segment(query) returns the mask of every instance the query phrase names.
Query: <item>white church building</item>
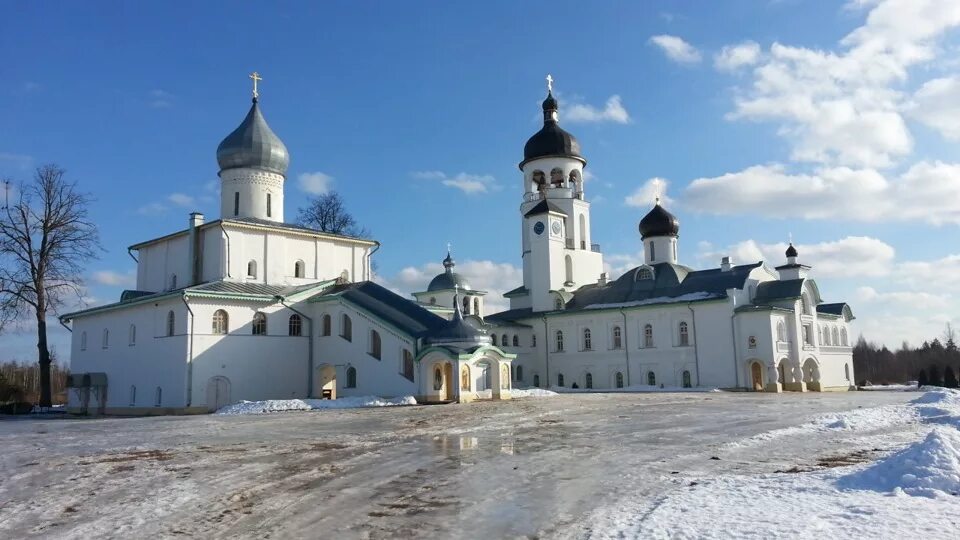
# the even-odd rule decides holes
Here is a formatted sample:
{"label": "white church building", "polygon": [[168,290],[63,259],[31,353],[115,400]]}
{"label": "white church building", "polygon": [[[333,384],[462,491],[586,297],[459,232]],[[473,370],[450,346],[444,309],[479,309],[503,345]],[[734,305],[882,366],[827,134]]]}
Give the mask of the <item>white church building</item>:
{"label": "white church building", "polygon": [[639,223],[646,263],[611,281],[603,273],[603,257],[590,232],[590,205],[584,193],[583,172],[586,162],[574,137],[558,126],[558,104],[551,91],[543,103],[544,125],[524,147],[521,217],[523,284],[509,292],[510,310],[485,316],[484,291],[471,288],[448,252],[443,271],[409,301],[372,281],[371,258],[380,244],[372,240],[326,233],[284,222],[284,187],[289,160],[288,150],[263,119],[256,92],[246,119],[217,148],[221,185],[220,217],[212,222],[193,212],[185,229],[129,247],[137,262],[137,289],[124,292],[119,302],[61,316],[72,329],[69,411],[84,414],[156,414],[208,412],[240,400],[414,395],[420,402],[466,402],[478,399],[509,399],[512,386],[602,389],[636,386],[705,386],[770,392],[848,390],[854,380],[848,324],[854,317],[846,303],[825,304],[792,244],[785,264],[772,268],[761,262],[736,266],[725,259],[718,268],[695,270],[677,263],[679,221],[658,203]]}

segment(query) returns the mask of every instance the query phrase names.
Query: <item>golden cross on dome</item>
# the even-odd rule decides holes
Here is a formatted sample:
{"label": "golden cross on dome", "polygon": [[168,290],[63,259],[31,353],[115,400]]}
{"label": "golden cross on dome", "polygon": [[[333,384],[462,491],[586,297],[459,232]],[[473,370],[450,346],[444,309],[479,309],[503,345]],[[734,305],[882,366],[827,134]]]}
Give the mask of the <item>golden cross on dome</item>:
{"label": "golden cross on dome", "polygon": [[253,97],[258,99],[258,92],[257,85],[258,81],[264,80],[260,76],[258,72],[254,71],[256,72],[251,73],[248,77],[253,80]]}
{"label": "golden cross on dome", "polygon": [[547,86],[548,88],[548,92],[552,92],[552,84],[554,80],[550,74],[549,73],[546,77]]}

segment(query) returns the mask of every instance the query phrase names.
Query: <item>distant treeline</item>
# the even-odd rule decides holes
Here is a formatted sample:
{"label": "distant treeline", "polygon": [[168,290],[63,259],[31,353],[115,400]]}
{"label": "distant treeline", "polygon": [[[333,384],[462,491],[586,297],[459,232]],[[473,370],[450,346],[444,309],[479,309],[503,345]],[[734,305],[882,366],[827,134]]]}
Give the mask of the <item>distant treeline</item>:
{"label": "distant treeline", "polygon": [[[6,403],[23,402],[35,404],[39,402],[40,382],[40,369],[37,363],[23,364],[12,361],[0,363],[0,404]],[[67,380],[70,370],[53,363],[51,367],[51,380],[53,404],[65,404],[67,399]]]}
{"label": "distant treeline", "polygon": [[903,383],[909,381],[917,381],[922,385],[946,386],[952,388],[958,387],[958,371],[960,371],[960,357],[955,332],[952,326],[948,323],[942,337],[923,342],[919,347],[912,348],[905,341],[897,351],[891,351],[885,346],[879,346],[869,342],[861,335],[853,348],[853,361],[858,385]]}

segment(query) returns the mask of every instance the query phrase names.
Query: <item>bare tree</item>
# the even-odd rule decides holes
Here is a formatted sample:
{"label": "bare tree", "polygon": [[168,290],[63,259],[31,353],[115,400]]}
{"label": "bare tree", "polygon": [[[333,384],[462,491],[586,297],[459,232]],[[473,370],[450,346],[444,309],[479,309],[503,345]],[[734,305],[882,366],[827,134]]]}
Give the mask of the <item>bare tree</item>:
{"label": "bare tree", "polygon": [[20,183],[16,200],[9,202],[0,217],[0,326],[30,315],[36,318],[40,375],[40,407],[51,407],[50,365],[52,361],[47,339],[47,315],[56,315],[69,297],[81,298],[83,264],[97,257],[101,249],[97,228],[88,218],[89,196],[77,191],[76,184],[65,179],[63,170],[53,164],[38,168],[32,182]]}
{"label": "bare tree", "polygon": [[309,200],[309,205],[305,208],[299,208],[297,222],[302,225],[328,233],[345,235],[363,238],[367,238],[371,235],[368,230],[359,226],[354,218],[346,209],[343,200],[338,193],[332,191]]}

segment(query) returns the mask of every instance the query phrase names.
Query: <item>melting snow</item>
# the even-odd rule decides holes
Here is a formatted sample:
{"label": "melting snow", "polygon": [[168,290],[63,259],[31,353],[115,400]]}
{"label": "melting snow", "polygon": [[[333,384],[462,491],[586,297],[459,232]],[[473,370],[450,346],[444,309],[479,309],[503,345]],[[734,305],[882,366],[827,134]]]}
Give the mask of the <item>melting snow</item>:
{"label": "melting snow", "polygon": [[535,397],[539,398],[546,397],[553,397],[559,395],[557,392],[538,388],[525,388],[523,389],[515,388],[510,391],[511,396],[515,398],[522,398]]}
{"label": "melting snow", "polygon": [[916,443],[879,461],[865,469],[854,472],[840,479],[838,485],[844,488],[890,492],[902,492],[907,494],[934,497],[946,495],[953,496],[960,495],[960,432],[951,427],[935,427],[924,440]]}
{"label": "melting snow", "polygon": [[299,411],[325,409],[339,409],[409,405],[416,405],[417,403],[414,397],[410,396],[388,399],[381,398],[376,396],[365,396],[361,397],[348,397],[331,400],[307,399],[274,400],[256,401],[242,401],[220,409],[214,414],[221,415],[237,415],[260,414],[288,411]]}

